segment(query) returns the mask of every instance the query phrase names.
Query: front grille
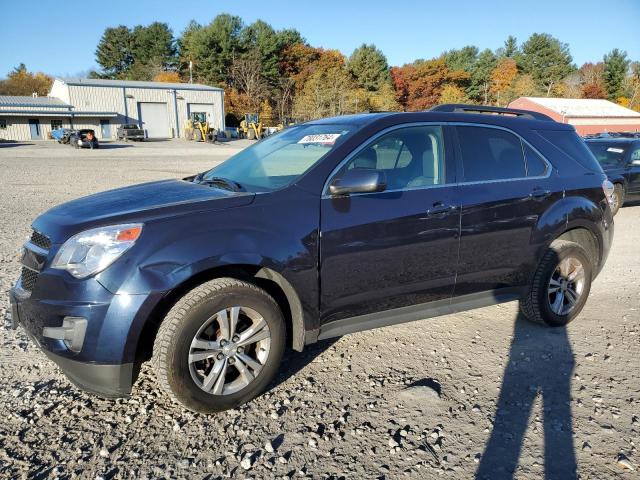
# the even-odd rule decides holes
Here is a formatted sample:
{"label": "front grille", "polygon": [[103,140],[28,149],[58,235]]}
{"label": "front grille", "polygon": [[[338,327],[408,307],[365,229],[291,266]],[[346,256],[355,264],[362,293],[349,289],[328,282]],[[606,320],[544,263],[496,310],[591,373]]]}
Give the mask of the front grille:
{"label": "front grille", "polygon": [[30,292],[32,291],[39,275],[39,273],[26,267],[22,267],[21,279],[21,283],[23,290]]}
{"label": "front grille", "polygon": [[51,247],[51,242],[49,238],[41,233],[34,230],[31,237],[30,241],[35,245],[48,251]]}

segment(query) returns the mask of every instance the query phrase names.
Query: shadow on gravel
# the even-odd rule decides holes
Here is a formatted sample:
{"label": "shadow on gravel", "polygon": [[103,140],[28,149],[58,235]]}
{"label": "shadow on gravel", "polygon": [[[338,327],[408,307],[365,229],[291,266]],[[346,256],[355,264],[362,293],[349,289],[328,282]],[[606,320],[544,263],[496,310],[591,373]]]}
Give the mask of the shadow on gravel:
{"label": "shadow on gravel", "polygon": [[[570,402],[570,387],[575,361],[565,327],[551,328],[534,325],[520,315],[515,319],[514,332],[499,398],[492,432],[481,459],[475,478],[496,480],[513,478],[518,462],[526,430],[530,420],[534,402],[538,394],[542,397],[542,418],[544,433],[544,452],[545,480],[557,479],[568,480],[577,478],[577,469],[572,434],[572,418]],[[531,424],[538,429],[541,424],[537,421]]]}
{"label": "shadow on gravel", "polygon": [[106,143],[102,143],[99,145],[99,149],[102,150],[116,149],[133,147],[133,145],[125,144],[116,144]]}
{"label": "shadow on gravel", "polygon": [[286,350],[281,363],[279,373],[269,387],[267,391],[272,390],[303,369],[317,357],[323,353],[335,343],[340,338],[332,338],[330,339],[318,341],[317,343],[305,346],[304,351],[300,352],[293,351],[290,347]]}
{"label": "shadow on gravel", "polygon": [[7,148],[14,147],[27,146],[34,145],[31,143],[25,143],[10,141],[0,141],[0,148]]}

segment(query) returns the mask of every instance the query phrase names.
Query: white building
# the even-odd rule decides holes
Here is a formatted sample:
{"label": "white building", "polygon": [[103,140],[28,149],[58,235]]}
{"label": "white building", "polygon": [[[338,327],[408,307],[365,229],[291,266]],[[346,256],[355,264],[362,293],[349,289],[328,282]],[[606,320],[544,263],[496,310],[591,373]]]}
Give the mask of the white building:
{"label": "white building", "polygon": [[183,137],[185,124],[191,112],[204,112],[214,128],[224,130],[224,91],[219,88],[196,84],[90,79],[77,79],[65,80],[55,79],[48,97],[0,96],[0,139],[15,140],[29,140],[46,139],[52,129],[62,127],[79,129],[84,128],[94,129],[98,138],[103,140],[115,138],[117,127],[122,124],[137,124],[144,129],[148,138],[164,138]]}

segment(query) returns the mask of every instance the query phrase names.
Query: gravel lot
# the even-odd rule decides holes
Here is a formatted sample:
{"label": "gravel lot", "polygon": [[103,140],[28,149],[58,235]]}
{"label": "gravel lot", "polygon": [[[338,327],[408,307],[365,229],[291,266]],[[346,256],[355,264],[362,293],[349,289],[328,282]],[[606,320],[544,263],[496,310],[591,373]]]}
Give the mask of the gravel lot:
{"label": "gravel lot", "polygon": [[[268,392],[242,408],[213,416],[196,415],[168,402],[155,386],[153,373],[146,365],[130,399],[111,400],[98,399],[73,388],[20,329],[13,331],[5,324],[0,331],[0,478],[212,478],[399,478],[472,478],[476,475],[497,478],[640,478],[640,247],[637,240],[640,227],[640,206],[623,208],[616,218],[616,238],[606,267],[594,285],[584,312],[569,328],[550,330],[521,321],[514,303],[352,335],[311,346],[303,354],[288,353],[280,376]],[[80,151],[54,144],[0,144],[0,317],[9,318],[7,292],[19,273],[17,251],[30,232],[30,221],[52,205],[90,193],[139,182],[184,175],[204,170],[241,148],[246,142],[212,145],[168,141],[139,144],[109,144],[97,151]]]}

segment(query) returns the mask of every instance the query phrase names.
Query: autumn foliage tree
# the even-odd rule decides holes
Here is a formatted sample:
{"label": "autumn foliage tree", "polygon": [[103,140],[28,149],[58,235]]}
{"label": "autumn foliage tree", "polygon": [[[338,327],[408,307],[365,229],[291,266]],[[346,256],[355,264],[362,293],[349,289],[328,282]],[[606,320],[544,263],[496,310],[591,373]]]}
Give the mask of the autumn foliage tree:
{"label": "autumn foliage tree", "polygon": [[505,57],[499,61],[496,67],[491,73],[491,83],[490,92],[496,99],[496,104],[499,106],[508,104],[513,98],[513,85],[518,73],[516,61],[511,58]]}
{"label": "autumn foliage tree", "polygon": [[396,98],[405,111],[426,110],[439,103],[444,87],[449,85],[463,89],[468,84],[470,77],[469,73],[461,70],[451,71],[443,58],[421,61],[391,69],[391,74],[397,94]]}
{"label": "autumn foliage tree", "polygon": [[34,93],[40,96],[46,96],[50,90],[53,81],[51,77],[41,72],[33,73],[28,71],[25,64],[20,64],[7,75],[7,79],[0,81],[0,95],[30,96]]}

